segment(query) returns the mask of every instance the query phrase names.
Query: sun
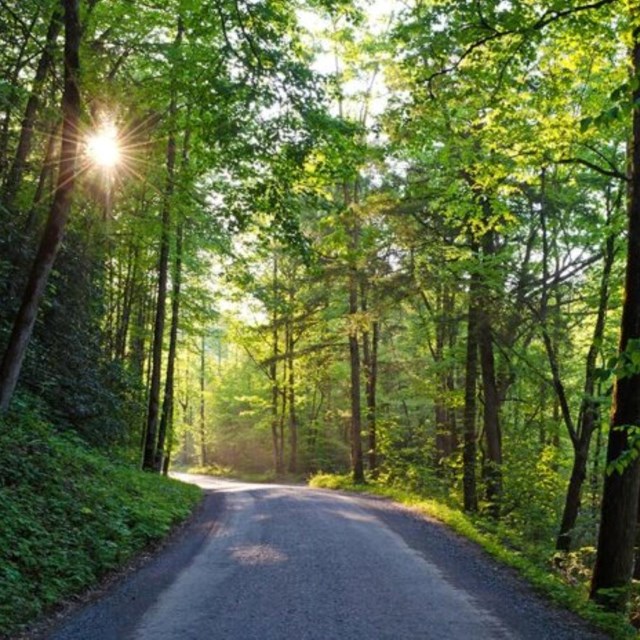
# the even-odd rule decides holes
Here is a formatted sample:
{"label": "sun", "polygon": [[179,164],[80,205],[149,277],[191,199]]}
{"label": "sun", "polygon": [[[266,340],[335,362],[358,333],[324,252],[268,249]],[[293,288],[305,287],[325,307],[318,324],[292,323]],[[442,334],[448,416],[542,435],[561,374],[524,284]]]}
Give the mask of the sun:
{"label": "sun", "polygon": [[86,143],[86,152],[92,163],[105,169],[112,169],[121,161],[121,153],[117,130],[114,124],[105,124],[97,131],[87,136]]}

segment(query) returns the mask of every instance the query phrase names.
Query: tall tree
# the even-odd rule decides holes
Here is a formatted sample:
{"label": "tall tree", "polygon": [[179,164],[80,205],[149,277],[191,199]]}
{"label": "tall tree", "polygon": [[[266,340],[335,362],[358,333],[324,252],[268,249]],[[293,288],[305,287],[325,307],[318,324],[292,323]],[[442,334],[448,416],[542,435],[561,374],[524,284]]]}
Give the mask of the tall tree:
{"label": "tall tree", "polygon": [[58,37],[62,28],[63,16],[63,5],[57,2],[54,7],[45,38],[44,46],[34,75],[32,88],[21,123],[19,138],[14,158],[8,173],[3,192],[3,198],[6,206],[11,208],[20,184],[23,172],[32,144],[35,128],[37,112],[42,100],[43,87],[52,66]]}
{"label": "tall tree", "polygon": [[0,367],[0,413],[7,410],[14,392],[35,322],[39,305],[63,238],[72,202],[78,158],[81,101],[79,85],[80,69],[79,51],[81,38],[80,5],[79,0],[64,0],[64,19],[65,35],[64,58],[64,89],[61,108],[63,117],[62,140],[56,191],[36,257],[32,266],[26,288]]}
{"label": "tall tree", "polygon": [[[601,518],[596,559],[590,593],[594,599],[612,609],[624,609],[629,597],[629,587],[632,575],[640,488],[640,458],[629,453],[637,452],[638,440],[637,430],[640,423],[640,373],[633,359],[640,346],[640,44],[640,26],[632,23],[632,117],[633,125],[629,156],[630,184],[628,196],[628,239],[625,288],[619,348],[620,362],[614,389],[614,407],[608,441],[607,454],[608,471],[604,482]],[[632,14],[632,21],[637,21],[637,14]]]}
{"label": "tall tree", "polygon": [[[160,251],[158,261],[158,286],[153,338],[152,361],[144,453],[142,464],[143,469],[150,470],[155,469],[158,445],[158,423],[160,415],[160,393],[162,369],[162,361],[169,263],[170,243],[172,228],[172,200],[175,189],[175,172],[177,143],[176,138],[177,133],[176,129],[177,103],[178,97],[174,82],[169,107],[169,132],[166,155],[166,183],[161,216],[161,228]],[[182,20],[178,18],[178,24],[174,44],[174,50],[179,51],[182,40],[184,28]],[[177,72],[175,68],[171,70],[174,77]]]}

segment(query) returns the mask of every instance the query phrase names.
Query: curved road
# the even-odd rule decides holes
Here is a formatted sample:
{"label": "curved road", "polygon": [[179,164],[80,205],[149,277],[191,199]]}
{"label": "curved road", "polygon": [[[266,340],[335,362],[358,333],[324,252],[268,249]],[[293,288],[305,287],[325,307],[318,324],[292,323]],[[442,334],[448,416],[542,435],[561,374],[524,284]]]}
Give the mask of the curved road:
{"label": "curved road", "polygon": [[498,566],[476,547],[452,533],[445,527],[385,500],[352,496],[295,486],[255,485],[197,476],[177,476],[207,489],[206,500],[196,520],[138,572],[120,581],[98,601],[73,614],[45,637],[55,640],[389,640],[448,640],[523,639],[584,640],[602,638],[573,616],[542,601],[509,570]]}

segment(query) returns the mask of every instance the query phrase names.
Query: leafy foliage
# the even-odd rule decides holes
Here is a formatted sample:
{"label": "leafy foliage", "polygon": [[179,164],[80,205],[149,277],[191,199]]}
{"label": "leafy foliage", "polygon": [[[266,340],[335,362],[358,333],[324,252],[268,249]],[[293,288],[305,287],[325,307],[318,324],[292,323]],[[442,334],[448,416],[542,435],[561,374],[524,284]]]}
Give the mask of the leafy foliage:
{"label": "leafy foliage", "polygon": [[3,524],[0,534],[1,555],[0,588],[0,630],[7,635],[51,608],[55,603],[92,585],[107,572],[116,568],[167,534],[172,526],[186,517],[200,498],[200,491],[195,487],[141,472],[124,463],[111,461],[72,435],[58,433],[27,406],[23,405],[0,422],[0,514]]}

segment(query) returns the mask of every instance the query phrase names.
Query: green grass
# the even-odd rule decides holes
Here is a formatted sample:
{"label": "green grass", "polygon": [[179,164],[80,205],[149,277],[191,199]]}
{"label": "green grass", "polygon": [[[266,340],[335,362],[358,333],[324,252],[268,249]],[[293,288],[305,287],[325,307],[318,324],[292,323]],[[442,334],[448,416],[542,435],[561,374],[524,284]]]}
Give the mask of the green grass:
{"label": "green grass", "polygon": [[439,501],[404,490],[379,484],[355,485],[349,475],[318,474],[309,481],[311,487],[348,491],[371,494],[390,498],[397,502],[411,507],[428,516],[441,521],[457,533],[478,544],[493,557],[500,562],[515,569],[537,590],[559,605],[573,611],[609,635],[616,640],[626,640],[637,637],[636,631],[622,615],[607,613],[589,601],[586,586],[582,584],[570,585],[563,581],[560,576],[550,571],[549,567],[541,566],[539,558],[542,554],[532,549],[529,555],[526,551],[507,548],[498,535],[481,529],[482,523],[473,519],[462,512]]}
{"label": "green grass", "polygon": [[173,466],[172,471],[181,471],[187,473],[205,475],[242,481],[252,483],[276,483],[280,482],[289,483],[304,483],[306,480],[306,476],[301,474],[286,474],[282,476],[277,475],[274,471],[256,472],[246,472],[229,467],[213,464],[204,466],[181,467]]}
{"label": "green grass", "polygon": [[108,572],[124,564],[136,554],[167,534],[173,525],[187,517],[201,498],[201,492],[197,487],[139,471],[121,463],[111,461],[73,436],[54,434],[52,428],[27,411],[0,421],[0,635],[14,633],[62,600],[87,588]]}

